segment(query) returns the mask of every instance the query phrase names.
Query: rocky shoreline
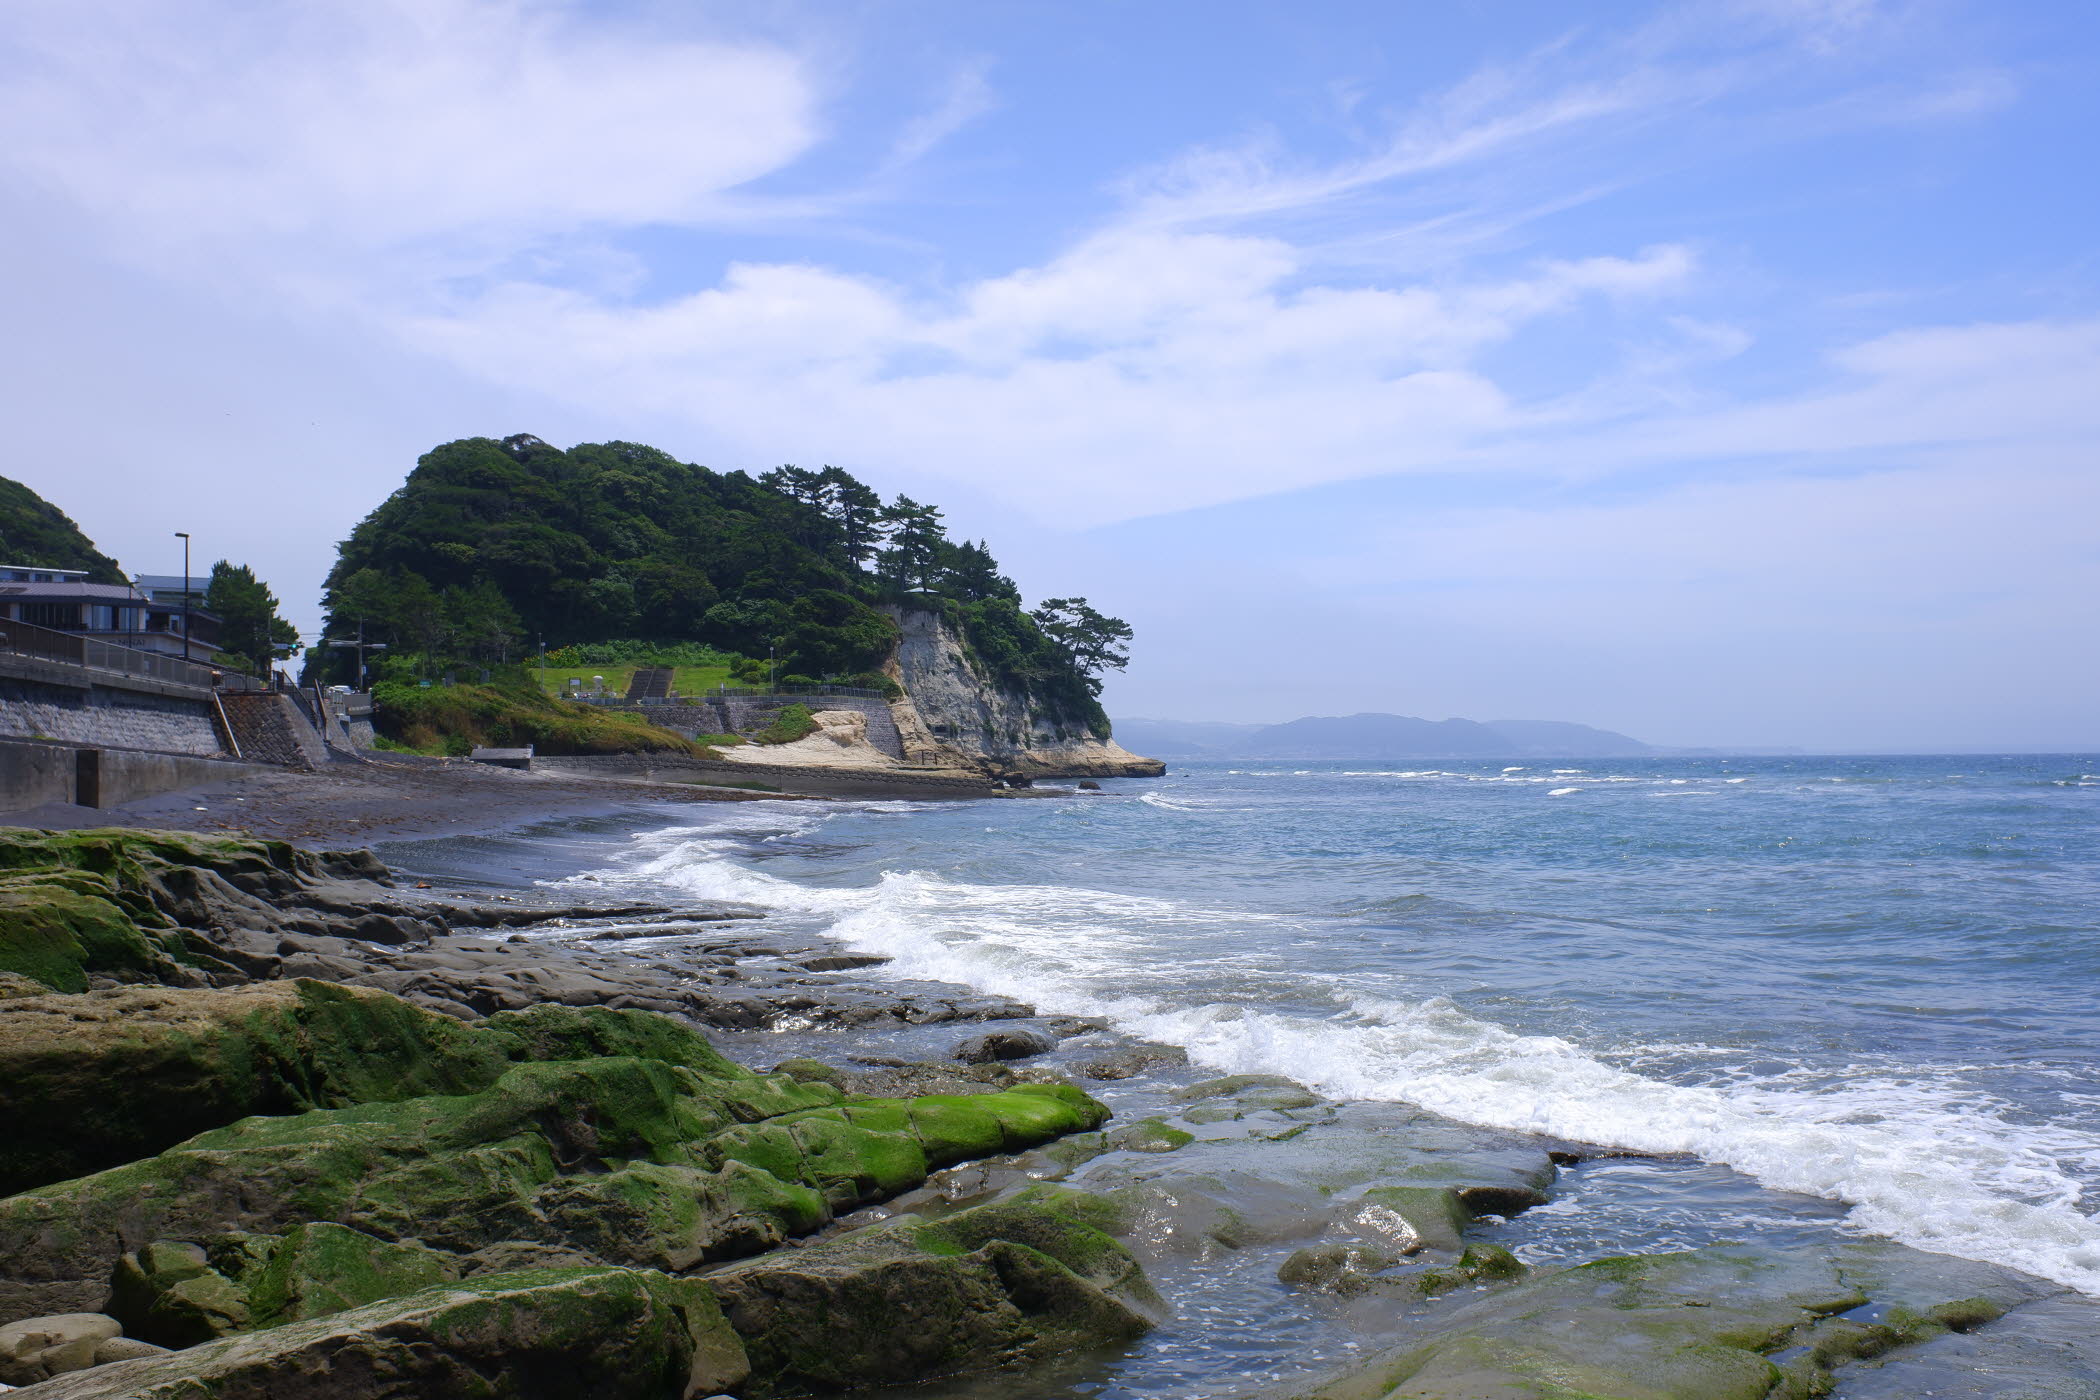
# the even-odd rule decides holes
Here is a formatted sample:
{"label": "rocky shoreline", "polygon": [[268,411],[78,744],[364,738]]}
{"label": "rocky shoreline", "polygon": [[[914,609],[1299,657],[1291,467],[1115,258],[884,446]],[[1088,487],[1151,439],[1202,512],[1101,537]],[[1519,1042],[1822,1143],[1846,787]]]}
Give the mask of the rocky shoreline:
{"label": "rocky shoreline", "polygon": [[315,853],[275,841],[163,831],[13,832],[0,832],[0,1107],[0,1381],[33,1396],[782,1396],[907,1385],[931,1400],[1096,1393],[1122,1353],[1200,1311],[1219,1277],[1259,1277],[1358,1339],[1279,1373],[1215,1366],[1187,1395],[1660,1398],[2100,1395],[2100,1310],[2088,1299],[2014,1271],[1863,1239],[1810,1249],[1728,1245],[1531,1267],[1496,1241],[1504,1221],[1547,1203],[1595,1149],[1466,1126],[1401,1104],[1337,1102],[1276,1076],[1207,1077],[1180,1053],[943,984],[870,979],[874,959],[768,926],[764,910],[731,904],[650,905],[411,888],[366,853]]}

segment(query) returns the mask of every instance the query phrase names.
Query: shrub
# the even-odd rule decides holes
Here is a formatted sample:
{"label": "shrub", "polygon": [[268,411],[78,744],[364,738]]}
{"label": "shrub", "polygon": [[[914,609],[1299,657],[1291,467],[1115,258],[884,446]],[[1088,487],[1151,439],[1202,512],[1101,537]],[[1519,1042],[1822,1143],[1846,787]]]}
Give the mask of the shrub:
{"label": "shrub", "polygon": [[654,641],[630,639],[600,642],[577,643],[557,648],[545,653],[545,664],[558,668],[601,666],[676,667],[683,666],[729,666],[741,659],[736,654],[701,643],[688,641]]}
{"label": "shrub", "polygon": [[775,720],[768,728],[747,737],[750,743],[772,745],[790,743],[803,738],[814,732],[817,727],[809,706],[797,703],[784,706]]}

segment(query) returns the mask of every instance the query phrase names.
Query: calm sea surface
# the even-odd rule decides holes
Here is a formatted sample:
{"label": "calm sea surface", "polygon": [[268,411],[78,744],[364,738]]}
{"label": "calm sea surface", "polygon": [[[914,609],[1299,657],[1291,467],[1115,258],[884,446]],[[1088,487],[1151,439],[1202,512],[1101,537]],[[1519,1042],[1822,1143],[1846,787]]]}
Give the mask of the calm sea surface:
{"label": "calm sea surface", "polygon": [[1783,1193],[1843,1204],[1841,1227],[1887,1234],[1927,1249],[2015,1265],[2100,1295],[2100,1058],[2100,756],[1462,762],[1183,763],[1165,780],[1109,782],[1110,796],[945,805],[776,803],[661,809],[661,823],[551,832],[476,857],[522,876],[760,902],[859,949],[895,957],[887,972],[1015,994],[1051,1013],[1105,1015],[1126,1032],[1175,1043],[1218,1071],[1281,1071],[1340,1097],[1407,1100],[1471,1121],[1647,1150],[1688,1152]]}

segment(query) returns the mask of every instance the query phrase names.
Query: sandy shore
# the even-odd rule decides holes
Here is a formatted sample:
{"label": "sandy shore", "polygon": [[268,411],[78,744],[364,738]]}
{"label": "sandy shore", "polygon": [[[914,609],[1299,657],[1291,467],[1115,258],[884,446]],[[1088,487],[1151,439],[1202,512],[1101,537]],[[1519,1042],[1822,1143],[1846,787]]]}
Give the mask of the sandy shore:
{"label": "sandy shore", "polygon": [[317,772],[271,771],[226,783],[156,796],[104,810],[57,804],[0,815],[0,825],[69,829],[105,826],[243,833],[317,846],[361,845],[372,840],[495,830],[547,818],[586,816],[664,802],[730,802],[782,797],[683,785],[607,781],[515,771],[459,759],[431,759],[400,755],[376,755],[366,761],[335,763]]}

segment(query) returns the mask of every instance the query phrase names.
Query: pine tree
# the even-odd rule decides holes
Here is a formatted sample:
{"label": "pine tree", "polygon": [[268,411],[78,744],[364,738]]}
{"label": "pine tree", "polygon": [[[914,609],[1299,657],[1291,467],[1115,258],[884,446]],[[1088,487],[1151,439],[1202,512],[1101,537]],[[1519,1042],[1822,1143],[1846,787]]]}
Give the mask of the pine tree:
{"label": "pine tree", "polygon": [[1048,599],[1029,614],[1043,633],[1062,650],[1073,666],[1084,676],[1091,693],[1100,694],[1100,675],[1107,670],[1121,670],[1128,664],[1127,644],[1135,633],[1123,620],[1105,616],[1091,607],[1084,598]]}
{"label": "pine tree", "polygon": [[881,555],[882,572],[902,588],[924,592],[931,589],[938,576],[946,539],[939,508],[919,503],[901,494],[883,513],[883,520],[890,527],[889,546]]}
{"label": "pine tree", "polygon": [[278,599],[247,565],[234,565],[222,559],[214,565],[204,595],[204,608],[218,616],[221,622],[220,651],[257,675],[267,676],[275,661],[289,658],[299,650],[297,631],[278,615]]}

